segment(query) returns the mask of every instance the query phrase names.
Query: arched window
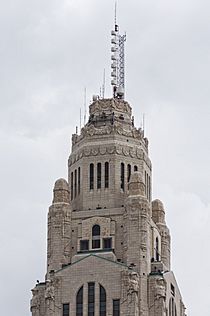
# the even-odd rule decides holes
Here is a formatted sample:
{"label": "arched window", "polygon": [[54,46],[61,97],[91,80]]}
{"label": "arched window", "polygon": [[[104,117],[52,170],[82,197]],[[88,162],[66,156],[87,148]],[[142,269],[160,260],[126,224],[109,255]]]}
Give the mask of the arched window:
{"label": "arched window", "polygon": [[98,225],[94,225],[92,228],[92,249],[95,249],[100,248],[100,226]]}
{"label": "arched window", "polygon": [[105,175],[104,173],[105,180],[104,178],[105,182],[105,188],[108,188],[109,186],[109,163],[107,162],[105,162]]}
{"label": "arched window", "polygon": [[76,316],[83,316],[83,285],[79,290],[76,297]]}
{"label": "arched window", "polygon": [[156,237],[156,241],[155,252],[155,257],[156,261],[159,261],[160,257],[159,252],[159,241],[158,237]]}
{"label": "arched window", "polygon": [[94,188],[94,164],[92,163],[90,164],[89,177],[89,186],[90,190],[93,190]]}
{"label": "arched window", "polygon": [[88,316],[94,316],[95,312],[95,283],[91,283],[93,282],[89,283],[88,284]]}
{"label": "arched window", "polygon": [[121,163],[121,188],[124,192],[125,186],[125,170],[124,163]]}
{"label": "arched window", "polygon": [[75,170],[74,175],[74,194],[76,198],[77,192],[77,170]]}
{"label": "arched window", "polygon": [[131,175],[131,166],[129,163],[127,166],[127,182],[129,183]]}
{"label": "arched window", "polygon": [[97,166],[97,189],[100,189],[101,187],[101,163],[98,163]]}
{"label": "arched window", "polygon": [[99,316],[106,316],[106,292],[103,286],[100,285],[100,307]]}
{"label": "arched window", "polygon": [[73,200],[73,182],[74,184],[73,180],[74,182],[73,177],[73,172],[71,172],[71,200]]}
{"label": "arched window", "polygon": [[138,168],[135,164],[134,169],[134,171],[138,171]]}

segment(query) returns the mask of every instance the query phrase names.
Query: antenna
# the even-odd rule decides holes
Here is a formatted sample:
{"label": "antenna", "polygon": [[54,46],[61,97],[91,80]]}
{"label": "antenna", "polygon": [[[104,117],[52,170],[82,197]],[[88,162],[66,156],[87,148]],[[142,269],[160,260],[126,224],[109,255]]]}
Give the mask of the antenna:
{"label": "antenna", "polygon": [[87,101],[86,100],[86,86],[84,89],[84,126],[86,123],[86,117],[87,113],[86,106]]}
{"label": "antenna", "polygon": [[102,97],[104,100],[105,94],[105,68],[103,74],[103,79],[102,92]]}
{"label": "antenna", "polygon": [[81,131],[81,122],[82,118],[81,107],[80,108],[80,133]]}
{"label": "antenna", "polygon": [[111,31],[111,37],[112,35],[111,41],[112,45],[111,50],[112,53],[111,58],[112,61],[111,66],[112,69],[111,76],[112,77],[111,84],[113,87],[113,97],[116,98],[122,99],[124,98],[125,76],[125,61],[124,44],[126,40],[126,34],[122,35],[120,35],[119,31],[119,27],[117,24],[117,2],[115,2],[115,25],[114,30]]}
{"label": "antenna", "polygon": [[145,131],[145,113],[143,113],[143,131]]}
{"label": "antenna", "polygon": [[117,1],[115,1],[115,19],[114,20],[116,26],[117,23]]}

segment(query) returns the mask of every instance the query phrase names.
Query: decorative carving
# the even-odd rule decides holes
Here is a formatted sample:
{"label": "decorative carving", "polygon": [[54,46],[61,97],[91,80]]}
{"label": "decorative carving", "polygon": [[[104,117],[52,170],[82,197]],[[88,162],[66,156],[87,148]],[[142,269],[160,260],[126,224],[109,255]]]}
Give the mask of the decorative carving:
{"label": "decorative carving", "polygon": [[127,314],[125,315],[132,316],[138,316],[139,314],[138,300],[139,292],[139,275],[134,271],[123,270],[125,271],[122,271],[122,303],[126,303],[127,309]]}
{"label": "decorative carving", "polygon": [[166,297],[166,283],[164,279],[162,278],[157,278],[156,280],[155,295],[155,299],[159,300],[160,299],[165,299]]}
{"label": "decorative carving", "polygon": [[55,304],[55,290],[53,282],[51,280],[47,280],[46,283],[47,286],[45,292],[46,307],[49,312],[49,314],[50,316],[53,315]]}
{"label": "decorative carving", "polygon": [[39,310],[41,302],[40,299],[39,290],[36,288],[32,289],[32,291],[33,297],[32,297],[30,305],[32,314],[34,316],[39,316]]}
{"label": "decorative carving", "polygon": [[92,103],[89,108],[90,110],[90,115],[94,115],[96,113],[100,113],[108,111],[113,112],[114,110],[119,112],[128,113],[130,116],[131,114],[131,108],[127,101],[111,98],[113,99],[108,99],[98,100]]}

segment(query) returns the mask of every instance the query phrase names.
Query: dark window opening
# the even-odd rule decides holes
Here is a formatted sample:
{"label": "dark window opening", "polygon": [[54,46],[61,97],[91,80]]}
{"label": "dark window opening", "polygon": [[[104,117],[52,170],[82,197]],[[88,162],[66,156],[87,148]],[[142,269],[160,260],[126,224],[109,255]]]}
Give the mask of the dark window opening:
{"label": "dark window opening", "polygon": [[83,316],[83,285],[79,290],[77,294],[76,301],[76,316]]}
{"label": "dark window opening", "polygon": [[78,171],[78,195],[80,195],[80,191],[81,187],[80,188],[81,184],[81,171],[79,166]]}
{"label": "dark window opening", "polygon": [[120,300],[118,299],[114,300],[113,301],[113,316],[120,316]]}
{"label": "dark window opening", "polygon": [[130,182],[131,172],[131,166],[129,163],[127,166],[127,182],[129,183]]}
{"label": "dark window opening", "polygon": [[71,172],[71,200],[73,200],[73,172]]}
{"label": "dark window opening", "polygon": [[106,316],[106,292],[103,286],[100,285],[100,311],[99,316]]}
{"label": "dark window opening", "polygon": [[147,183],[146,171],[145,172],[145,196],[147,193],[146,188],[147,186],[146,181]]}
{"label": "dark window opening", "polygon": [[80,249],[81,251],[85,251],[89,250],[89,240],[81,240],[80,243]]}
{"label": "dark window opening", "polygon": [[94,316],[94,315],[95,307],[94,309],[95,301],[95,283],[88,283],[88,316]]}
{"label": "dark window opening", "polygon": [[105,162],[105,188],[108,188],[109,186],[109,163],[107,162]]}
{"label": "dark window opening", "polygon": [[159,249],[159,241],[157,236],[156,240],[155,255],[156,261],[159,261],[160,260]]}
{"label": "dark window opening", "polygon": [[147,188],[146,192],[147,190],[147,195],[146,195],[148,199],[149,197],[149,177],[147,173]]}
{"label": "dark window opening", "polygon": [[90,190],[93,190],[94,188],[94,164],[92,163],[90,164],[89,177],[89,186]]}
{"label": "dark window opening", "polygon": [[135,164],[134,169],[134,171],[138,171],[138,168]]}
{"label": "dark window opening", "polygon": [[99,239],[94,240],[93,238],[92,243],[92,249],[96,249],[100,248],[100,239]]}
{"label": "dark window opening", "polygon": [[171,293],[174,297],[175,295],[175,288],[173,284],[171,284]]}
{"label": "dark window opening", "polygon": [[149,175],[149,201],[151,201],[151,179]]}
{"label": "dark window opening", "polygon": [[101,163],[98,163],[97,166],[97,189],[100,189],[101,187]]}
{"label": "dark window opening", "polygon": [[69,316],[69,303],[65,303],[67,304],[63,304],[63,316]]}
{"label": "dark window opening", "polygon": [[106,249],[112,249],[112,238],[104,238],[103,241],[103,248]]}
{"label": "dark window opening", "polygon": [[74,175],[75,176],[74,183],[74,189],[75,193],[74,191],[75,198],[77,195],[77,170],[75,170]]}
{"label": "dark window opening", "polygon": [[125,186],[125,170],[124,163],[121,163],[121,188],[124,192]]}
{"label": "dark window opening", "polygon": [[94,225],[92,229],[92,249],[95,249],[100,248],[100,226],[98,225]]}

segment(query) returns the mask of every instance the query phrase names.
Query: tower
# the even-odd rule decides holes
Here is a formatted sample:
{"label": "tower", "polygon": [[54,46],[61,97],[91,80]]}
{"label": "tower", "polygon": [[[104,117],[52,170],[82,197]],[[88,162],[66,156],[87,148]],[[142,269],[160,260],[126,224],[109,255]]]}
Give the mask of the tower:
{"label": "tower", "polygon": [[47,268],[45,281],[38,284],[32,289],[31,311],[33,316],[185,316],[185,310],[181,295],[173,273],[170,269],[170,233],[165,221],[165,211],[161,200],[152,200],[152,165],[149,157],[148,146],[148,141],[142,129],[135,127],[130,104],[124,100],[124,46],[125,36],[120,35],[118,26],[115,22],[115,29],[112,33],[112,71],[113,98],[94,98],[89,108],[89,119],[82,129],[80,134],[72,134],[72,147],[68,162],[68,181],[59,178],[55,183],[52,204],[49,209],[48,219]]}

